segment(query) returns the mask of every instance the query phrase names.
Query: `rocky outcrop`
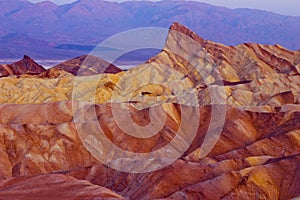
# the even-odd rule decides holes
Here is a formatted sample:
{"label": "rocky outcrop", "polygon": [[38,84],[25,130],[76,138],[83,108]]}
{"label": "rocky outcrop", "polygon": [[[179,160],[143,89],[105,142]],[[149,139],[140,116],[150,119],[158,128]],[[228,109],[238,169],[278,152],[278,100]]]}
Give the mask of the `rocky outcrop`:
{"label": "rocky outcrop", "polygon": [[[199,107],[201,117],[196,136],[189,148],[184,155],[170,166],[154,172],[142,174],[134,174],[122,172],[108,168],[95,159],[96,153],[88,151],[82,143],[78,135],[78,126],[82,126],[86,133],[93,134],[94,130],[94,125],[91,114],[92,106],[86,105],[81,112],[86,118],[76,125],[72,120],[70,113],[71,102],[67,104],[62,103],[46,104],[41,107],[40,115],[33,118],[31,113],[24,112],[31,105],[18,105],[14,107],[3,107],[1,112],[16,113],[6,116],[10,121],[1,121],[1,149],[3,167],[1,167],[2,179],[13,177],[47,174],[53,172],[63,175],[72,176],[80,180],[87,180],[93,184],[103,186],[111,189],[126,197],[133,199],[150,199],[166,197],[177,199],[183,198],[196,199],[202,197],[206,199],[212,199],[224,197],[243,197],[247,199],[251,199],[258,196],[267,199],[291,198],[299,194],[299,156],[300,112],[292,110],[266,112],[228,107],[226,113],[226,122],[215,127],[222,126],[222,131],[217,143],[207,156],[202,157],[201,152],[205,150],[202,146],[212,115],[212,106]],[[179,124],[174,115],[168,115],[163,129],[153,137],[141,140],[129,135],[115,122],[110,103],[96,106],[96,111],[102,130],[107,130],[106,135],[114,144],[129,151],[147,153],[165,146],[178,133]],[[139,125],[147,124],[147,117],[148,109],[140,111],[131,108],[131,114]],[[181,111],[193,113],[194,109],[183,107]],[[128,109],[120,105],[116,108],[123,113]],[[110,151],[110,146],[103,145],[103,151]],[[191,121],[181,129],[188,129]],[[58,111],[49,117],[51,110]],[[186,137],[191,137],[188,131]]]}
{"label": "rocky outcrop", "polygon": [[108,73],[113,74],[121,72],[122,70],[114,65],[102,59],[92,55],[84,55],[86,56],[81,56],[64,62],[57,65],[52,68],[56,69],[60,69],[72,74],[76,76],[86,76],[99,74]]}
{"label": "rocky outcrop", "polygon": [[82,75],[77,77],[61,68],[57,76],[55,68],[50,74],[24,77],[6,77],[0,79],[0,117],[0,196],[10,199],[18,199],[22,194],[30,199],[50,197],[60,199],[126,198],[131,199],[291,199],[300,195],[300,110],[299,53],[286,50],[281,47],[250,44],[230,47],[204,40],[182,25],[175,23],[171,27],[166,46],[161,53],[150,59],[146,63],[126,71],[115,74]]}
{"label": "rocky outcrop", "polygon": [[0,77],[16,76],[22,78],[52,78],[50,79],[77,76],[89,76],[101,74],[115,74],[123,71],[114,65],[102,59],[92,55],[86,55],[75,58],[61,63],[47,70],[45,69],[28,56],[24,55],[23,59],[17,62],[10,64],[6,64],[0,65]]}
{"label": "rocky outcrop", "polygon": [[[202,79],[206,83],[216,82],[216,75],[220,75],[219,79],[225,83],[241,83],[254,80],[266,78],[276,78],[287,75],[296,76],[300,74],[300,51],[290,51],[278,45],[273,46],[247,43],[236,46],[228,46],[210,41],[205,40],[190,30],[178,23],[174,23],[170,28],[170,33],[166,42],[166,46],[160,54],[152,58],[147,62],[152,63],[157,63],[161,65],[167,65],[172,66],[177,70],[179,70],[184,73],[193,73],[198,72],[198,74],[193,74],[194,81],[198,81]],[[197,54],[198,61],[193,58],[190,52]],[[205,70],[203,73],[200,69]]]}
{"label": "rocky outcrop", "polygon": [[35,74],[39,74],[45,71],[46,71],[42,66],[38,64],[28,56],[24,55],[23,59],[17,62],[10,64],[6,64],[0,65],[0,77],[3,77],[11,75],[16,75],[29,74],[33,75]]}

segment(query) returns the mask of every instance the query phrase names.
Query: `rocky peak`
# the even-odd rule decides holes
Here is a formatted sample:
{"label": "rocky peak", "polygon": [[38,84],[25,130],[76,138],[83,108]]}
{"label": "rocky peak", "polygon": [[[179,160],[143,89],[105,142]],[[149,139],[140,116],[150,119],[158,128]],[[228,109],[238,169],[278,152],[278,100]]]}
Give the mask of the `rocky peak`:
{"label": "rocky peak", "polygon": [[53,68],[57,69],[61,69],[65,71],[74,75],[84,76],[94,75],[104,73],[108,73],[113,74],[121,72],[122,70],[114,65],[98,57],[91,55],[83,55],[69,60],[59,64],[53,67]]}
{"label": "rocky peak", "polygon": [[46,71],[43,67],[34,61],[33,59],[26,55],[24,55],[23,59],[20,60],[16,62],[9,64],[0,65],[0,68],[1,76],[17,75],[30,74],[39,74],[45,71]]}
{"label": "rocky peak", "polygon": [[178,22],[174,22],[170,27],[169,30],[172,31],[176,31],[183,34],[188,36],[197,41],[201,44],[203,44],[205,40],[194,32],[195,31],[190,30],[190,29],[183,25]]}

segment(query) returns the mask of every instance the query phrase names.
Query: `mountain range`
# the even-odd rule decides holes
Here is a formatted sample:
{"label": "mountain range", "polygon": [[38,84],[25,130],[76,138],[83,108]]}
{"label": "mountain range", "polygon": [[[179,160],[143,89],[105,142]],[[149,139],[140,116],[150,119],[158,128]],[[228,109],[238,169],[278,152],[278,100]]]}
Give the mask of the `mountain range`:
{"label": "mountain range", "polygon": [[98,0],[79,0],[71,4],[57,5],[49,1],[34,4],[26,0],[0,0],[0,19],[1,23],[0,30],[0,58],[19,58],[26,54],[30,55],[36,59],[64,59],[71,58],[88,53],[97,44],[107,38],[119,32],[141,27],[162,27],[167,28],[175,21],[179,22],[189,27],[206,39],[211,40],[229,45],[235,45],[246,42],[252,42],[266,44],[279,44],[289,49],[296,50],[300,48],[300,17],[285,16],[261,10],[247,9],[230,9],[223,7],[219,7],[199,2],[175,0],[170,3],[170,1],[151,2],[145,1],[131,1],[120,3]]}

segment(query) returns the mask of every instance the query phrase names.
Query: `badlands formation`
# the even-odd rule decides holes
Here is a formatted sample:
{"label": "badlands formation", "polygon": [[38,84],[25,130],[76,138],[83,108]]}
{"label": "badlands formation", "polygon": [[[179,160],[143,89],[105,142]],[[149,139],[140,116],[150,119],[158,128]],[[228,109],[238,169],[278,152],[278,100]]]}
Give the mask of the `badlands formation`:
{"label": "badlands formation", "polygon": [[300,51],[290,51],[278,45],[264,45],[247,43],[236,46],[227,46],[202,39],[193,32],[178,23],[174,23],[170,28],[164,49],[160,53],[141,65],[126,71],[122,71],[113,65],[93,56],[84,56],[65,62],[47,70],[26,56],[20,62],[0,66],[1,77],[0,82],[0,199],[212,199],[277,199],[288,200],[300,196]]}

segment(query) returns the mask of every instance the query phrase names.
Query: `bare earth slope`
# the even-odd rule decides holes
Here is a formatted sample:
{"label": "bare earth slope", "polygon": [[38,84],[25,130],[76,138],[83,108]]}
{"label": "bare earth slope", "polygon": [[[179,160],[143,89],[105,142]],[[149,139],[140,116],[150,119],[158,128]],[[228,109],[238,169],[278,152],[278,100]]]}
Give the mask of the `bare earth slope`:
{"label": "bare earth slope", "polygon": [[24,55],[24,58],[21,60],[17,62],[10,64],[6,64],[0,65],[0,76],[2,77],[12,75],[32,74],[39,74],[45,71],[46,71],[42,66],[38,64],[28,56]]}
{"label": "bare earth slope", "polygon": [[[0,79],[0,174],[0,197],[6,199],[19,199],[24,196],[28,199],[103,199],[107,198],[138,199],[291,199],[300,195],[300,98],[299,51],[290,51],[278,46],[247,44],[231,47],[204,40],[182,25],[174,23],[171,28],[163,51],[143,64],[127,71],[114,74],[105,74],[75,77],[71,72],[58,76],[29,75],[18,77],[4,77]],[[142,153],[144,160],[138,161],[129,153]],[[171,143],[172,151],[159,151],[167,148]],[[152,152],[157,152],[154,157],[147,157]],[[163,164],[174,157],[174,162]]]}
{"label": "bare earth slope", "polygon": [[[86,56],[81,56],[67,61],[59,64],[53,67],[55,69],[61,69],[70,73],[76,76],[77,75],[85,76],[94,75],[105,73],[109,73],[113,74],[121,72],[122,70],[112,64],[109,63],[101,59],[91,55],[84,55]],[[80,74],[79,72],[80,69]]]}

